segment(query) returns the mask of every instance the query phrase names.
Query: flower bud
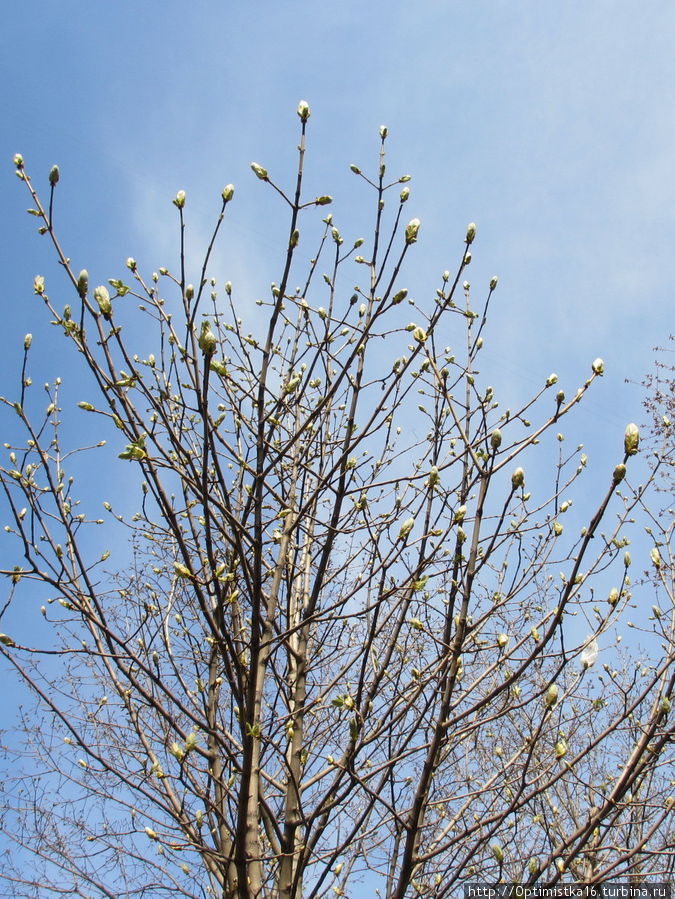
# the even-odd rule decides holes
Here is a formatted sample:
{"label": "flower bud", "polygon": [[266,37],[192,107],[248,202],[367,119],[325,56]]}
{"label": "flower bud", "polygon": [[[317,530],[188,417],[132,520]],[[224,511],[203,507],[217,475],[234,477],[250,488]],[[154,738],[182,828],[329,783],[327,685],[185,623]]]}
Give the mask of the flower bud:
{"label": "flower bud", "polygon": [[600,358],[596,358],[592,364],[592,369],[593,373],[600,376],[604,374],[604,361]]}
{"label": "flower bud", "polygon": [[650,551],[650,557],[651,561],[655,568],[660,569],[662,566],[662,559],[658,547],[653,547]]}
{"label": "flower bud", "polygon": [[77,284],[77,291],[81,298],[83,298],[86,296],[88,289],[88,274],[87,270],[82,269],[78,277]]}
{"label": "flower bud", "polygon": [[613,482],[615,485],[621,482],[625,478],[626,472],[626,466],[623,464],[618,464],[615,468],[613,474]]}
{"label": "flower bud", "polygon": [[333,200],[332,196],[328,195],[323,195],[315,198],[315,204],[319,206],[330,205]]}
{"label": "flower bud", "polygon": [[268,173],[266,169],[255,162],[251,162],[250,166],[255,175],[262,181],[268,181]]}
{"label": "flower bud", "polygon": [[410,194],[409,188],[406,187],[401,190],[400,195],[400,201],[401,203],[405,203],[408,199]]}
{"label": "flower bud", "polygon": [[556,400],[559,406],[560,405],[565,401],[565,393],[563,390],[559,390],[556,394]]}
{"label": "flower bud", "polygon": [[223,190],[221,195],[224,203],[228,203],[233,197],[234,193],[234,184],[228,184]]}
{"label": "flower bud", "polygon": [[408,289],[402,289],[395,294],[392,299],[392,305],[396,305],[403,301],[407,297],[408,293]]}
{"label": "flower bud", "polygon": [[596,662],[599,650],[598,644],[596,640],[592,638],[586,645],[581,653],[580,660],[583,668],[586,669],[590,668]]}
{"label": "flower bud", "polygon": [[361,174],[361,170],[354,164],[350,164],[350,169],[353,173],[358,175]]}
{"label": "flower bud", "polygon": [[379,133],[382,140],[385,140],[388,134],[388,130],[387,126],[383,125],[381,125],[379,129]]}
{"label": "flower bud", "polygon": [[671,700],[666,696],[662,696],[659,705],[659,711],[667,716],[671,709]]}
{"label": "flower bud", "polygon": [[405,235],[405,241],[407,245],[414,244],[417,240],[420,224],[420,219],[416,218],[409,222],[406,228]]}
{"label": "flower bud", "polygon": [[422,328],[418,326],[414,330],[412,335],[415,340],[420,343],[424,343],[426,341],[427,337],[426,331]]}
{"label": "flower bud", "polygon": [[34,279],[34,293],[38,295],[43,295],[45,285],[43,276],[37,275]]}
{"label": "flower bud", "polygon": [[490,281],[489,284],[490,290],[493,291],[495,290],[498,283],[498,278],[497,276],[493,276]]}
{"label": "flower bud", "polygon": [[49,173],[49,184],[53,187],[58,183],[60,176],[59,168],[57,165],[53,165]]}
{"label": "flower bud", "polygon": [[94,289],[93,294],[102,315],[106,318],[110,317],[112,309],[109,292],[105,286],[99,285]]}
{"label": "flower bud", "polygon": [[185,296],[186,300],[191,301],[194,297],[194,286],[191,284],[187,284],[185,288]]}
{"label": "flower bud", "polygon": [[26,351],[30,349],[32,342],[33,337],[31,333],[27,333],[24,338],[24,348]]}
{"label": "flower bud", "polygon": [[301,120],[301,122],[306,123],[309,118],[311,114],[310,108],[308,104],[305,100],[301,100],[298,106],[297,110],[297,114]]}
{"label": "flower bud", "polygon": [[553,683],[549,685],[545,698],[545,704],[546,708],[553,708],[558,700],[559,692],[559,688],[557,684]]}
{"label": "flower bud", "polygon": [[631,456],[637,454],[638,450],[640,436],[638,426],[634,423],[630,423],[626,428],[624,438],[624,447],[626,455]]}
{"label": "flower bud", "polygon": [[428,486],[433,489],[440,481],[440,475],[437,466],[432,466],[429,476],[428,481]]}
{"label": "flower bud", "polygon": [[22,169],[24,166],[24,159],[21,153],[16,153],[13,157],[13,162],[17,169]]}
{"label": "flower bud", "polygon": [[626,568],[630,567],[632,560],[629,551],[624,552],[624,567]]}
{"label": "flower bud", "polygon": [[519,467],[513,472],[511,480],[513,489],[524,486],[524,471],[522,467]]}
{"label": "flower bud", "polygon": [[510,638],[508,634],[504,633],[500,633],[497,638],[497,644],[500,648],[504,648],[508,643]]}
{"label": "flower bud", "polygon": [[465,241],[469,246],[474,240],[476,235],[477,227],[475,223],[471,222],[467,227]]}
{"label": "flower bud", "polygon": [[504,860],[504,853],[502,847],[497,843],[492,843],[491,848],[492,852],[495,859],[499,864],[502,864]]}
{"label": "flower bud", "polygon": [[411,517],[406,519],[402,525],[397,539],[401,540],[405,539],[409,535],[413,528],[415,524],[415,517]]}
{"label": "flower bud", "polygon": [[211,328],[210,322],[207,320],[202,322],[200,335],[198,341],[199,346],[205,356],[209,357],[213,355],[217,346],[217,339]]}
{"label": "flower bud", "polygon": [[502,435],[500,429],[495,429],[492,433],[490,437],[490,445],[493,450],[497,450],[500,446],[502,442]]}
{"label": "flower bud", "polygon": [[567,744],[564,738],[560,738],[557,742],[555,746],[555,754],[557,759],[561,759],[565,755],[567,751]]}
{"label": "flower bud", "polygon": [[179,190],[176,195],[173,201],[172,201],[175,206],[180,209],[184,208],[186,198],[186,194],[184,190]]}
{"label": "flower bud", "polygon": [[555,535],[555,536],[559,536],[563,533],[564,527],[559,521],[555,521],[553,525],[553,531]]}
{"label": "flower bud", "polygon": [[556,373],[551,373],[547,379],[546,382],[546,387],[548,387],[552,386],[557,383],[558,379],[558,377]]}

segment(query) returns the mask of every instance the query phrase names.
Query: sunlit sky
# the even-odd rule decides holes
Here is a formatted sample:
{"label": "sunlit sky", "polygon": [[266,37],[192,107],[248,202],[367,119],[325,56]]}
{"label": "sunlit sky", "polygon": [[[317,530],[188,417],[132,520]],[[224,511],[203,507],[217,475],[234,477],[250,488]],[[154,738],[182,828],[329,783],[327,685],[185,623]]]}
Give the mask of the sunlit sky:
{"label": "sunlit sky", "polygon": [[423,222],[417,257],[417,295],[437,283],[438,274],[456,261],[467,221],[479,224],[471,281],[479,285],[498,273],[500,284],[488,338],[504,378],[523,397],[555,369],[566,387],[577,388],[597,355],[605,358],[607,375],[588,405],[592,427],[599,417],[617,433],[640,412],[641,389],[622,385],[625,377],[639,381],[652,365],[653,349],[672,329],[673,239],[675,235],[675,56],[675,8],[670,2],[430,2],[266,2],[35,2],[12,5],[3,40],[2,237],[5,258],[3,356],[9,360],[27,330],[38,332],[38,309],[31,290],[33,274],[47,271],[51,253],[24,211],[28,200],[12,172],[11,154],[21,150],[38,186],[56,161],[62,167],[56,221],[68,256],[103,279],[120,272],[129,254],[150,270],[175,261],[177,235],[170,201],[178,188],[187,190],[191,232],[196,243],[211,227],[223,184],[234,182],[238,193],[223,248],[230,265],[222,272],[254,297],[277,275],[282,253],[281,232],[267,222],[271,197],[252,176],[248,163],[258,159],[280,182],[290,182],[297,138],[296,104],[302,98],[312,105],[307,163],[310,181],[337,198],[333,212],[345,231],[358,186],[347,165],[376,166],[378,125],[388,125],[391,174],[413,174],[409,210]]}

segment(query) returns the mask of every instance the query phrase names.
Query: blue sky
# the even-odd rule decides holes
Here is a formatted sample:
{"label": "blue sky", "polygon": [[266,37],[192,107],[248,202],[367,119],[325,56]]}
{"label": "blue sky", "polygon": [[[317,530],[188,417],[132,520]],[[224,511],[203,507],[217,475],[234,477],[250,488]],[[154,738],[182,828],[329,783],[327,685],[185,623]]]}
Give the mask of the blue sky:
{"label": "blue sky", "polygon": [[622,385],[625,378],[639,380],[652,364],[652,349],[672,328],[673,238],[675,234],[675,188],[671,171],[675,147],[675,63],[672,52],[675,10],[668,2],[480,2],[356,3],[266,2],[58,3],[36,1],[14,6],[1,60],[4,121],[2,136],[2,244],[6,253],[4,292],[6,355],[37,322],[31,287],[34,273],[48,271],[49,252],[22,211],[28,204],[12,172],[11,155],[20,149],[38,185],[55,161],[62,167],[58,221],[67,252],[81,266],[110,278],[132,254],[149,270],[172,261],[177,238],[170,200],[178,188],[187,190],[193,239],[207,236],[224,183],[235,182],[237,199],[223,246],[223,274],[257,294],[275,277],[280,257],[270,199],[248,170],[251,159],[262,161],[279,180],[291,177],[296,137],[295,106],[304,97],[312,106],[308,169],[310,181],[336,197],[334,212],[346,228],[362,197],[347,164],[375,165],[379,124],[389,125],[391,172],[413,174],[409,211],[423,219],[422,236],[409,284],[420,296],[457,257],[467,220],[479,223],[471,281],[479,285],[497,272],[501,284],[491,322],[494,365],[515,398],[533,389],[553,369],[570,390],[583,380],[594,357],[605,357],[607,376],[587,407],[591,429],[601,420],[619,437],[625,422],[640,415],[641,390]]}

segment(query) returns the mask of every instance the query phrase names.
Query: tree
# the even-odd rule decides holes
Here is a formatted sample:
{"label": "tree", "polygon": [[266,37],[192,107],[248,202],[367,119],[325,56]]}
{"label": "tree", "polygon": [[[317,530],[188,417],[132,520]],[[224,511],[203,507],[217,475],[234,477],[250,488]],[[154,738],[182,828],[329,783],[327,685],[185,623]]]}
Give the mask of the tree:
{"label": "tree", "polygon": [[[124,499],[104,503],[109,522],[128,536],[128,549],[104,550],[92,531],[106,520],[86,511],[89,494],[63,430],[58,381],[47,386],[49,405],[43,412],[30,384],[30,334],[17,398],[3,401],[25,436],[12,445],[1,476],[18,563],[5,571],[15,589],[45,587],[46,636],[28,644],[3,633],[1,652],[36,696],[36,709],[24,718],[21,753],[6,739],[13,771],[4,784],[4,827],[16,846],[2,873],[15,895],[289,897],[352,896],[454,896],[466,881],[588,882],[673,876],[670,784],[674,658],[672,525],[652,531],[652,579],[639,585],[633,632],[644,632],[643,647],[616,643],[632,607],[627,525],[645,507],[653,474],[632,488],[626,471],[638,449],[639,429],[631,423],[602,484],[585,484],[586,460],[580,448],[568,452],[558,429],[604,371],[598,358],[584,383],[568,398],[552,373],[518,410],[501,409],[498,389],[481,383],[478,367],[496,276],[478,302],[466,277],[477,227],[469,224],[454,271],[442,273],[434,298],[417,303],[402,285],[402,273],[419,237],[420,221],[405,217],[409,177],[387,179],[384,126],[376,176],[351,168],[373,197],[376,223],[368,242],[347,237],[330,215],[315,223],[330,196],[305,199],[302,188],[309,106],[301,102],[299,156],[294,188],[287,192],[257,163],[251,169],[289,211],[279,275],[249,326],[239,316],[235,287],[208,279],[212,252],[235,189],[223,189],[221,211],[193,286],[188,279],[185,249],[186,195],[175,196],[182,245],[177,274],[164,268],[148,277],[132,258],[126,276],[92,288],[87,271],[74,271],[51,225],[59,169],[51,169],[49,202],[42,204],[20,156],[14,163],[73,290],[73,305],[61,310],[38,275],[33,288],[90,380],[80,414],[90,417],[99,471],[125,471],[135,511],[123,514]],[[640,612],[651,592],[662,592],[650,617]],[[571,518],[583,503],[581,532]]]}

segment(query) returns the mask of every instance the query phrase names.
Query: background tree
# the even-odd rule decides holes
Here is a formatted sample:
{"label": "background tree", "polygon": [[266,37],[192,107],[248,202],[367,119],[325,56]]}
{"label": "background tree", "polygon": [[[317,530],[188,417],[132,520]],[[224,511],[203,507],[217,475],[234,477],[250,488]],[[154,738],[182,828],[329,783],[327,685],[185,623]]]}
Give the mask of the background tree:
{"label": "background tree", "polygon": [[[453,896],[465,881],[508,879],[542,883],[671,876],[674,856],[671,814],[673,647],[672,523],[652,515],[651,576],[632,599],[626,525],[644,506],[653,475],[631,488],[625,469],[638,450],[639,430],[631,423],[602,484],[586,484],[582,447],[567,452],[559,427],[604,370],[599,358],[580,387],[567,397],[552,373],[519,409],[502,409],[496,388],[482,383],[478,368],[496,276],[477,302],[466,278],[477,226],[469,224],[454,271],[441,274],[435,296],[417,302],[402,284],[405,265],[419,236],[420,222],[405,216],[409,177],[387,178],[384,126],[375,176],[351,168],[373,197],[375,223],[368,241],[347,237],[329,215],[317,221],[330,196],[304,197],[302,188],[309,107],[303,101],[297,175],[289,192],[255,162],[252,171],[289,211],[278,278],[245,324],[234,286],[209,278],[213,250],[234,187],[223,189],[221,212],[193,284],[188,277],[185,192],[175,195],[181,245],[177,272],[162,268],[148,277],[132,258],[126,276],[92,288],[87,271],[74,271],[51,225],[59,169],[51,170],[49,201],[43,205],[19,156],[15,167],[71,284],[73,300],[63,309],[38,275],[33,288],[88,375],[87,397],[78,403],[91,428],[99,483],[124,462],[130,471],[126,493],[138,497],[132,515],[121,512],[127,497],[103,505],[128,539],[130,555],[103,547],[92,531],[106,520],[85,511],[91,489],[75,479],[79,450],[63,434],[60,379],[48,385],[44,412],[29,378],[30,334],[17,395],[3,402],[25,434],[12,444],[1,476],[19,563],[5,570],[12,589],[39,584],[49,592],[42,611],[54,640],[25,641],[3,634],[2,653],[36,696],[36,709],[22,720],[22,738],[5,740],[13,771],[4,784],[3,828],[12,842],[2,873],[13,895],[292,897],[334,895]],[[636,604],[632,633],[643,632],[643,645],[616,645]],[[641,614],[654,589],[659,593],[652,614]],[[584,506],[580,533],[572,503]],[[103,437],[117,436],[112,458]]]}

